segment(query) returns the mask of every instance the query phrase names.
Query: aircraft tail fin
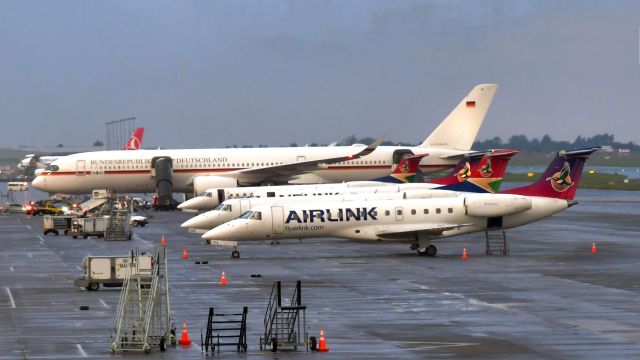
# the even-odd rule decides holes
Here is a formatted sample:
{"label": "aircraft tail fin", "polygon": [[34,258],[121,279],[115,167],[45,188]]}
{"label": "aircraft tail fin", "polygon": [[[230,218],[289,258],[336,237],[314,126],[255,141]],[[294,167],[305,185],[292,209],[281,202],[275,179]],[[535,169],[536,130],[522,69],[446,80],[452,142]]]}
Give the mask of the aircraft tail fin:
{"label": "aircraft tail fin", "polygon": [[445,148],[463,150],[468,150],[470,149],[483,122],[486,114],[489,108],[498,86],[497,84],[482,84],[474,87],[471,91],[453,110],[425,140],[420,146],[424,147]]}
{"label": "aircraft tail fin", "polygon": [[128,140],[124,148],[124,150],[137,150],[141,148],[142,141],[144,133],[144,127],[139,127],[141,128],[137,128]]}
{"label": "aircraft tail fin", "polygon": [[374,180],[374,181],[378,181],[392,183],[409,183],[424,182],[425,177],[424,176],[420,169],[420,161],[428,154],[421,154],[419,155],[411,155],[402,158],[391,174]]}
{"label": "aircraft tail fin", "polygon": [[507,190],[502,192],[506,194],[513,194],[529,196],[537,196],[572,200],[578,187],[585,161],[591,154],[600,149],[600,147],[590,148],[558,152],[556,156],[551,162],[544,173],[537,181],[532,184],[525,186]]}
{"label": "aircraft tail fin", "polygon": [[488,193],[493,193],[498,191],[505,173],[506,169],[508,163],[515,154],[519,153],[519,150],[489,150],[469,154],[457,164],[448,176],[441,178],[428,181],[431,183],[442,185],[439,189],[457,191]]}

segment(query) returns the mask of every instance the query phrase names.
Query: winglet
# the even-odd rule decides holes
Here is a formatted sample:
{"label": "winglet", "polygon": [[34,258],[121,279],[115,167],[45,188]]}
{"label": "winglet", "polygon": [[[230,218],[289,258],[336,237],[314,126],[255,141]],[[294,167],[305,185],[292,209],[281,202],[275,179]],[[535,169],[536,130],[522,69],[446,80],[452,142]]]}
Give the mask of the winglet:
{"label": "winglet", "polygon": [[367,155],[373,152],[383,141],[386,136],[386,133],[375,140],[371,143],[364,149],[357,153],[350,156],[349,155],[349,160],[359,158]]}

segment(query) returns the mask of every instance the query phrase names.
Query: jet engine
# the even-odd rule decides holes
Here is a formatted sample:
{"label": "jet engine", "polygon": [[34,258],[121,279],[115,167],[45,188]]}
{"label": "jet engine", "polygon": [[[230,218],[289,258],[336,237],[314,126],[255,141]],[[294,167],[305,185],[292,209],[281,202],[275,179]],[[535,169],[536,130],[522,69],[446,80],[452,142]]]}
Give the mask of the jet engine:
{"label": "jet engine", "polygon": [[193,179],[194,194],[200,194],[206,190],[214,188],[234,188],[238,187],[238,182],[235,178],[219,176],[211,175],[205,176],[198,176]]}
{"label": "jet engine", "polygon": [[495,194],[478,194],[480,195],[467,196],[464,203],[467,215],[478,217],[496,217],[509,215],[525,211],[531,209],[532,205],[532,202],[530,198],[522,196]]}

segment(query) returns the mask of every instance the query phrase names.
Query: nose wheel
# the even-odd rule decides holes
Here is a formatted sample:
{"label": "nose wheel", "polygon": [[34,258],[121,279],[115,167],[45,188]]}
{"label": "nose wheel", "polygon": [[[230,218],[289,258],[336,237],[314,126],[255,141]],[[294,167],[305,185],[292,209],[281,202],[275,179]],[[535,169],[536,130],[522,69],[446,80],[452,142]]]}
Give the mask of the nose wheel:
{"label": "nose wheel", "polygon": [[238,249],[236,245],[233,249],[232,254],[231,252],[231,256],[233,259],[237,259],[240,258],[240,251],[239,253]]}
{"label": "nose wheel", "polygon": [[437,249],[435,246],[431,245],[430,245],[425,248],[420,248],[419,246],[416,250],[420,256],[427,256],[434,257],[437,253]]}

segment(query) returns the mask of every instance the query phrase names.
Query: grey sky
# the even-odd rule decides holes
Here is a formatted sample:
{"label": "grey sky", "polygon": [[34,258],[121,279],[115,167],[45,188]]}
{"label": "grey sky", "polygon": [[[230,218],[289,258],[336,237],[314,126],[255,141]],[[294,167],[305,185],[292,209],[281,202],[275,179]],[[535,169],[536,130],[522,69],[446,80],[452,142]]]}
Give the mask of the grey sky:
{"label": "grey sky", "polygon": [[390,140],[420,142],[476,83],[496,82],[501,86],[479,135],[479,139],[523,133],[535,138],[547,133],[556,139],[573,139],[579,134],[613,133],[617,140],[640,142],[639,38],[640,2],[602,1],[290,1],[37,1],[33,2],[0,0],[0,147],[39,144],[84,145],[105,137],[104,122],[128,116],[138,116],[138,125],[146,127],[144,144],[168,147],[220,147],[233,144],[278,144],[338,141],[348,135],[371,136],[387,133]]}

